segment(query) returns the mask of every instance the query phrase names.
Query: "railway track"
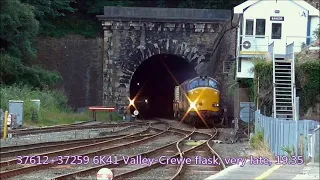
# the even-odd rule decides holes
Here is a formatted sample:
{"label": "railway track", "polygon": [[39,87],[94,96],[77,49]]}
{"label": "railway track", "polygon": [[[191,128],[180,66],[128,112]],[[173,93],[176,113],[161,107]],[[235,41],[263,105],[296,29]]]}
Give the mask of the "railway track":
{"label": "railway track", "polygon": [[[212,139],[217,135],[217,130],[213,128],[212,133],[207,133],[199,132],[195,129],[181,129],[172,127],[167,122],[159,121],[155,122],[138,122],[134,125],[148,125],[146,128],[138,132],[124,135],[114,135],[114,136],[91,139],[74,140],[63,142],[59,142],[41,143],[38,148],[31,145],[18,146],[13,150],[9,151],[9,147],[1,148],[1,154],[7,157],[11,157],[23,152],[28,155],[47,156],[51,159],[58,156],[79,156],[91,158],[104,155],[119,156],[113,164],[107,163],[100,165],[98,164],[92,165],[71,165],[73,167],[67,171],[63,171],[55,168],[64,167],[70,168],[71,160],[64,157],[62,165],[57,161],[50,162],[46,164],[41,163],[33,165],[17,165],[17,159],[11,159],[0,163],[1,171],[0,175],[1,179],[6,178],[14,177],[14,179],[19,179],[19,175],[29,173],[36,174],[42,172],[46,174],[46,171],[51,171],[55,174],[63,173],[59,175],[46,176],[55,179],[73,179],[76,177],[87,177],[95,179],[98,171],[104,167],[111,168],[115,175],[115,179],[128,179],[142,178],[138,176],[147,176],[148,173],[161,169],[165,170],[167,176],[163,179],[184,179],[189,176],[188,172],[203,172],[203,168],[197,168],[194,163],[192,164],[164,165],[166,158],[150,164],[149,166],[144,166],[133,164],[128,164],[127,160],[131,158],[138,157],[152,159],[159,159],[160,156],[165,156],[172,159],[186,158],[195,159],[195,155],[217,156],[220,163],[220,166],[209,166],[205,167],[208,173],[214,174],[225,167],[220,157],[211,147]],[[171,141],[160,143],[163,136],[170,136]],[[191,147],[185,143],[196,141],[201,143]],[[130,149],[137,149],[138,153],[135,151],[130,152]],[[79,164],[79,160],[76,160],[72,163]],[[163,127],[156,127],[156,125],[163,125]],[[25,180],[26,175],[20,178]],[[174,137],[180,137],[175,141]],[[159,145],[153,145],[156,141]],[[32,177],[28,179],[36,179],[38,178]],[[45,151],[47,153],[38,153]]]}
{"label": "railway track", "polygon": [[[28,156],[26,155],[31,155],[35,153],[38,153],[51,151],[68,148],[80,146],[84,144],[90,144],[97,143],[103,141],[111,140],[117,138],[124,137],[122,136],[128,136],[128,137],[129,138],[135,137],[136,136],[141,138],[142,137],[147,137],[153,135],[151,134],[139,135],[135,135],[129,136],[129,134],[125,134],[127,135],[115,135],[106,137],[96,138],[86,139],[74,140],[55,142],[50,142],[35,144],[30,144],[16,147],[20,149],[15,150],[5,151],[4,152],[0,150],[0,156],[2,161],[4,161],[9,158],[11,157],[11,158],[23,155]],[[0,167],[1,167],[3,163],[1,161],[0,163]],[[10,146],[5,148],[10,149]]]}
{"label": "railway track", "polygon": [[[177,152],[166,158],[155,163],[150,166],[137,169],[121,174],[115,175],[115,179],[141,179],[145,178],[152,179],[158,178],[163,179],[202,179],[198,177],[201,175],[205,178],[206,176],[214,174],[221,170],[225,168],[225,166],[222,160],[218,154],[210,147],[210,142],[217,134],[217,130],[215,129],[213,134],[202,133],[194,131],[186,137],[176,142],[176,146]],[[196,156],[204,158],[202,154],[209,154],[217,156],[217,162],[218,166],[214,164],[206,164],[205,168],[207,175],[203,173],[204,168],[203,164],[195,162],[195,158]],[[207,140],[202,140],[199,145],[195,145],[190,148],[185,144],[188,139],[197,139],[201,134],[208,137]],[[194,173],[196,171],[196,177],[189,176]],[[174,160],[173,163],[177,163],[174,166],[171,161]],[[186,162],[188,158],[191,162]],[[185,160],[186,163],[181,163]],[[199,152],[203,152],[200,155]],[[167,162],[171,162],[171,164]]]}
{"label": "railway track", "polygon": [[[186,167],[182,165],[178,167],[176,166],[171,166],[164,162],[167,159],[160,160],[161,161],[156,161],[152,164],[148,166],[144,166],[133,164],[128,164],[124,158],[121,158],[117,163],[90,168],[59,176],[54,177],[53,179],[61,180],[66,179],[72,179],[75,177],[82,177],[86,179],[90,179],[95,178],[97,172],[102,168],[106,167],[112,169],[113,173],[116,174],[115,179],[135,179],[134,176],[138,179],[144,179],[148,177],[148,179],[155,179],[160,176],[143,176],[141,177],[137,176],[154,170],[160,168],[170,169],[171,175],[167,172],[164,174],[169,174],[170,177],[165,177],[161,176],[161,180],[162,179],[180,179],[184,175],[186,171]],[[183,130],[169,127],[169,130],[179,134],[184,135],[184,137],[174,142],[146,152],[133,155],[126,159],[138,157],[152,159],[159,159],[159,157],[164,156],[169,157],[166,159],[183,158],[188,152],[194,152],[199,149],[204,148],[210,149],[210,152],[218,156],[213,150],[210,146],[210,141],[217,133],[216,129],[213,135],[210,134],[197,132],[195,129],[193,131],[187,130]],[[205,137],[203,136],[207,136],[207,140],[196,146],[192,148],[188,148],[183,144],[189,139],[199,139]],[[210,166],[211,170],[210,173],[216,173],[221,169],[225,168],[222,160],[219,156],[219,162],[222,162],[219,168],[214,166]],[[181,148],[182,145],[186,149]]]}
{"label": "railway track", "polygon": [[[56,132],[60,132],[74,130],[94,129],[108,128],[112,128],[129,126],[136,125],[134,126],[140,125],[144,125],[147,123],[143,122],[125,122],[125,123],[105,124],[106,123],[95,124],[91,124],[87,125],[84,123],[79,124],[63,125],[46,127],[40,128],[20,129],[12,130],[7,132],[12,134],[12,137],[19,136],[44,133]],[[154,124],[158,124],[161,122],[150,122],[148,123]],[[3,134],[0,135],[3,136]]]}
{"label": "railway track", "polygon": [[[125,136],[113,139],[108,141],[104,141],[86,145],[64,149],[47,153],[35,154],[39,157],[44,157],[44,156],[52,158],[58,156],[63,156],[74,155],[92,157],[101,154],[109,152],[109,153],[117,149],[125,147],[133,146],[134,144],[138,144],[143,142],[149,139],[155,138],[158,136],[163,135],[165,131],[162,131],[158,129],[153,129],[149,126],[148,128],[142,131],[138,132]],[[22,173],[26,173],[41,169],[45,169],[53,166],[57,166],[59,162],[55,161],[50,163],[44,164],[43,163],[36,165],[17,165],[18,159],[12,159],[1,163],[1,169],[3,169],[0,174],[1,178],[7,178],[12,177],[18,175]],[[90,150],[92,151],[88,153],[82,151],[87,151]],[[150,135],[150,132],[154,134],[155,135]],[[161,131],[161,133],[154,133]],[[111,147],[104,147],[114,145]],[[66,162],[67,164],[71,162]]]}

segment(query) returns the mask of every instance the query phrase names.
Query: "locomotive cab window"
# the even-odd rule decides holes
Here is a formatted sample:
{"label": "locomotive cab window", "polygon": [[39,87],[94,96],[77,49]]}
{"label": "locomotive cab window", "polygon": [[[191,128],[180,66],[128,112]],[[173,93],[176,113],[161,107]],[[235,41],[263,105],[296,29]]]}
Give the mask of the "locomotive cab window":
{"label": "locomotive cab window", "polygon": [[209,80],[209,86],[213,88],[218,89],[218,87],[217,82],[213,81],[214,80]]}
{"label": "locomotive cab window", "polygon": [[204,87],[208,87],[208,79],[199,79],[199,86]]}
{"label": "locomotive cab window", "polygon": [[189,90],[197,88],[199,85],[198,79],[194,80],[189,84]]}

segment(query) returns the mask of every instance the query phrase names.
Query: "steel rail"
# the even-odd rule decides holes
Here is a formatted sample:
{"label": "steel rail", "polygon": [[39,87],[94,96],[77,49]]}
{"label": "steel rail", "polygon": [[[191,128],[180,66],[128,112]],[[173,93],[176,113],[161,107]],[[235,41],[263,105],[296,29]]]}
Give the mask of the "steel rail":
{"label": "steel rail", "polygon": [[70,124],[72,125],[55,126],[39,128],[22,129],[14,130],[9,131],[8,133],[15,135],[19,134],[20,135],[31,134],[44,133],[55,132],[71,130],[83,129],[98,128],[107,128],[118,127],[134,125],[160,124],[164,124],[164,122],[125,122],[125,123],[106,124],[102,124],[82,125],[78,125]]}
{"label": "steel rail", "polygon": [[[64,149],[79,146],[83,144],[92,144],[98,142],[105,141],[116,138],[123,137],[123,135],[117,135],[115,136],[106,137],[100,138],[93,138],[85,140],[74,142],[71,140],[66,143],[57,143],[53,145],[41,146],[40,147],[35,145],[34,147],[30,147],[28,148],[11,151],[4,152],[0,152],[0,156],[1,158],[14,157],[12,156],[27,155],[33,153],[47,152],[50,151],[58,149]],[[144,135],[140,135],[137,137],[141,138],[144,137],[148,137],[152,135],[153,134],[148,134]],[[134,138],[138,135],[133,136],[125,137],[127,139]]]}
{"label": "steel rail", "polygon": [[38,148],[47,146],[56,145],[62,145],[70,143],[74,143],[85,142],[95,140],[111,139],[113,138],[122,137],[130,134],[123,134],[121,135],[115,135],[104,137],[97,138],[81,139],[68,140],[58,141],[45,142],[29,144],[20,145],[1,147],[0,150],[0,157],[3,153],[4,154],[11,151],[18,151],[22,149],[22,150],[33,149],[34,147],[38,147]]}
{"label": "steel rail", "polygon": [[[99,142],[91,144],[78,147],[75,147],[64,149],[51,152],[39,154],[36,155],[41,156],[50,156],[61,155],[61,153],[67,153],[74,152],[85,149],[86,148],[91,148],[99,146],[106,145],[110,143],[115,142],[122,139],[127,138],[132,138],[132,135],[137,135],[141,133],[143,133],[149,130],[150,128],[149,126],[148,128],[139,132],[137,132],[127,136],[121,137],[115,139]],[[9,160],[0,162],[0,166],[1,168],[7,166],[8,166],[12,164],[17,164],[18,160],[16,159],[13,159]]]}
{"label": "steel rail", "polygon": [[[95,173],[102,168],[115,168],[120,166],[124,166],[126,165],[123,159],[117,161],[113,164],[103,165],[82,170],[66,174],[54,177],[54,178],[51,179],[58,180],[63,180],[74,177],[75,176],[80,177],[78,176],[83,176],[88,174]],[[194,132],[190,132],[192,133],[186,135],[186,134],[180,132],[174,131],[170,131],[172,132],[180,134],[186,136],[181,139],[177,141],[163,146],[146,152],[141,153],[131,156],[129,156],[129,158],[138,157],[136,156],[148,157],[153,154],[154,154],[158,151],[162,151],[162,150],[171,146],[176,146],[178,142],[185,140],[191,136]]]}
{"label": "steel rail", "polygon": [[[14,150],[18,151],[22,149],[24,150],[33,149],[36,147],[39,148],[43,146],[58,145],[62,145],[72,143],[88,142],[89,141],[109,139],[126,136],[131,134],[124,134],[122,135],[116,135],[104,137],[97,138],[83,139],[78,139],[63,141],[46,142],[40,143],[28,144],[22,145],[10,146],[4,147],[0,147],[0,156],[2,156],[2,157],[9,151],[14,151]],[[134,127],[138,127],[138,125],[133,125],[122,129],[114,131],[108,132],[108,133],[112,134],[121,132]],[[145,125],[150,125],[150,123],[145,122]],[[154,128],[156,127],[151,127]],[[155,124],[154,122],[153,124]],[[166,123],[165,125],[167,125]]]}
{"label": "steel rail", "polygon": [[[6,171],[0,173],[0,177],[5,178],[12,177],[18,175],[22,173],[26,173],[32,171],[43,169],[58,165],[57,160],[56,162],[48,164],[42,164],[25,167],[24,167],[17,169]],[[82,154],[78,154],[78,156],[87,156],[91,157],[96,155],[98,154],[102,154],[112,150],[118,149],[124,147],[129,147],[135,144],[138,144],[159,136],[163,134],[168,131],[168,128],[159,133],[146,138],[145,138],[124,144],[119,145],[96,151]],[[75,148],[71,148],[72,150],[77,149],[81,149],[89,147],[90,149],[90,145],[85,145],[87,146],[83,146]],[[123,139],[124,138],[117,138],[117,139],[109,141],[107,142],[115,141]],[[144,130],[144,132],[148,130],[153,129],[149,126],[147,130]],[[101,145],[101,143],[96,143],[93,145]],[[138,133],[133,133],[136,134],[140,134],[143,132],[136,132]],[[69,153],[70,149],[66,150],[63,152],[68,151]],[[104,143],[108,143],[106,142],[101,142]],[[53,154],[51,153],[46,153],[49,154]],[[63,159],[66,160],[66,159],[67,158]],[[59,151],[62,152],[64,151]]]}
{"label": "steel rail", "polygon": [[[156,168],[162,165],[161,163],[163,163],[167,160],[163,160],[158,162],[157,162],[153,164],[150,166],[144,167],[137,169],[124,173],[117,175],[113,178],[120,179],[122,179],[128,177],[128,176],[132,176],[135,174],[142,172],[148,171],[148,170]],[[176,141],[176,146],[178,153],[177,153],[174,155],[167,158],[171,159],[172,158],[183,157],[183,154],[188,152],[192,150],[198,149],[199,147],[199,145],[196,146],[188,149],[189,150],[183,151],[180,150],[179,144],[181,143],[188,138],[198,133],[199,134],[204,134],[210,136],[208,137],[212,137],[212,135],[207,133],[197,132],[194,127],[194,129],[191,134],[190,134],[186,137],[182,139],[177,142]],[[182,129],[172,128],[176,130],[180,130]],[[184,130],[189,132],[191,131],[189,130]],[[204,141],[201,145],[205,143]]]}
{"label": "steel rail", "polygon": [[72,125],[64,127],[52,128],[42,128],[30,129],[18,130],[14,130],[7,132],[12,134],[12,136],[20,136],[34,134],[47,133],[56,132],[60,132],[72,130],[94,129],[109,128],[120,127],[134,125],[145,125],[148,123],[135,123],[137,124],[131,123],[121,123],[117,124],[109,124],[83,125],[82,126],[76,125]]}
{"label": "steel rail", "polygon": [[[214,129],[214,132],[209,139],[204,142],[203,142],[197,146],[196,146],[193,148],[187,150],[183,152],[182,151],[182,156],[183,155],[189,152],[195,151],[195,150],[200,148],[204,146],[207,146],[209,148],[211,153],[215,155],[217,155],[218,158],[224,169],[225,167],[224,163],[223,161],[219,155],[210,147],[209,142],[213,140],[213,138],[217,135],[218,131],[216,128],[212,128]],[[185,167],[183,162],[182,164],[180,164],[178,169],[176,173],[171,179],[172,180],[177,180],[182,178],[180,177],[182,174],[182,169]],[[183,158],[183,157],[184,156],[180,157]]]}

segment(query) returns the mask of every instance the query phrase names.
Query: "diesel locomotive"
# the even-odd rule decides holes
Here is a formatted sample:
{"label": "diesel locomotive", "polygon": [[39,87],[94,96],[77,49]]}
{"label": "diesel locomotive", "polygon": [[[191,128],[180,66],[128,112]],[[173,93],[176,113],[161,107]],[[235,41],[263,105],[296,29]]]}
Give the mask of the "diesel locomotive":
{"label": "diesel locomotive", "polygon": [[199,76],[192,79],[188,79],[178,86],[175,86],[174,95],[174,105],[173,103],[174,118],[195,126],[202,125],[214,125],[221,122],[222,110],[220,106],[221,104],[219,84],[216,80],[210,77],[204,76]]}

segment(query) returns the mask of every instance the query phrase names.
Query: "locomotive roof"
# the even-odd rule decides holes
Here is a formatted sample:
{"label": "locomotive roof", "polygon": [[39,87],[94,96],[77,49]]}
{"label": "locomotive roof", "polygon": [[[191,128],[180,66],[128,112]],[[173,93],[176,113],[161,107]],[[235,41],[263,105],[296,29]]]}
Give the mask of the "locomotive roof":
{"label": "locomotive roof", "polygon": [[[185,80],[183,83],[180,84],[182,85],[186,84],[192,81],[197,79],[201,79],[203,77],[201,76],[197,76],[197,77]],[[211,77],[207,76],[206,78],[213,80],[218,84],[219,84],[217,80]]]}

